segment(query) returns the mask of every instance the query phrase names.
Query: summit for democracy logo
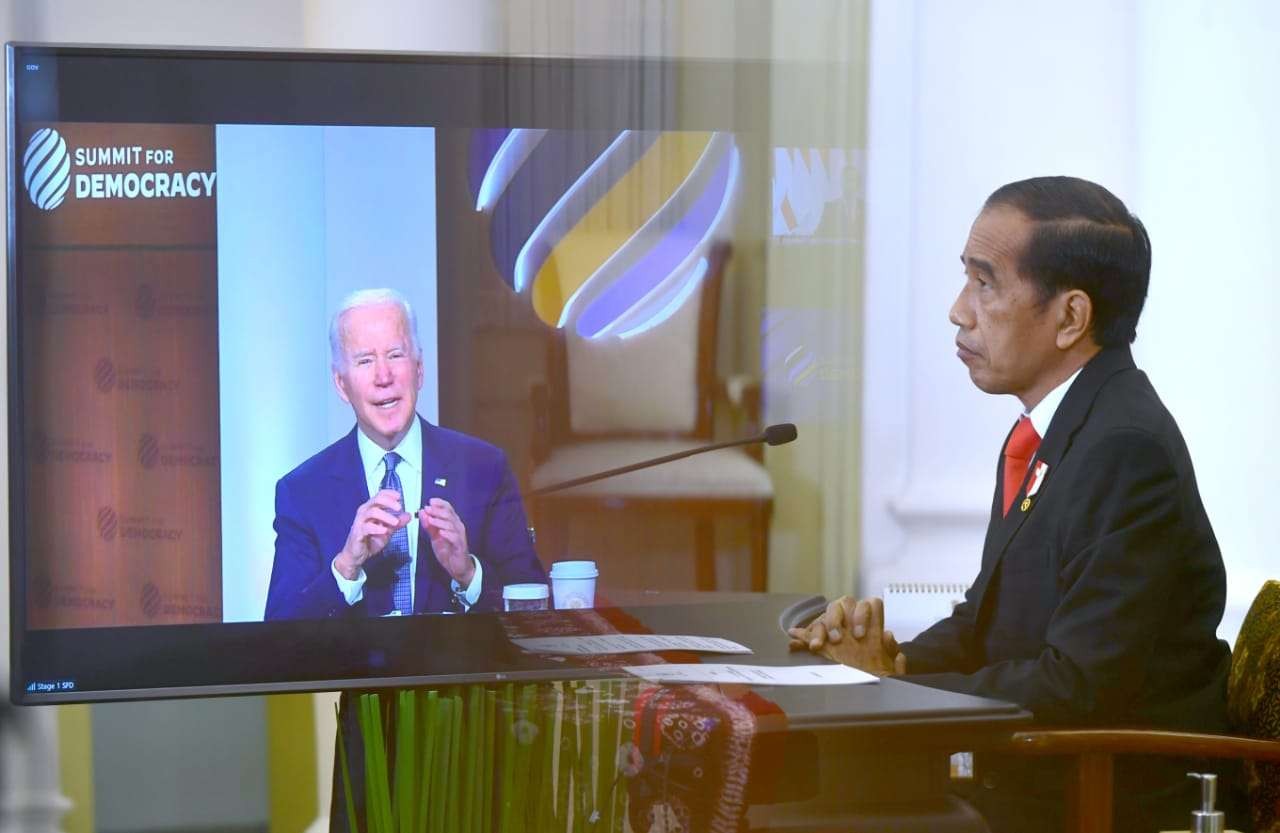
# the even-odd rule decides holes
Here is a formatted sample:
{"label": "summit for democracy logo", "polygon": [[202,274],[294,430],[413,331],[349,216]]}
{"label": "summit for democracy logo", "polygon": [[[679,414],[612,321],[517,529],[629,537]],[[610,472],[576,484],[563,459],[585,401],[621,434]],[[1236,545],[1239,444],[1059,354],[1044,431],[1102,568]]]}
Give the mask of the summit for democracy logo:
{"label": "summit for democracy logo", "polygon": [[[70,147],[55,128],[41,128],[30,137],[23,158],[23,178],[30,201],[41,210],[52,211],[64,202],[72,186],[74,199],[160,199],[207,198],[213,196],[217,171],[186,171],[177,169],[174,149],[135,145]],[[96,170],[107,168],[136,168],[140,170]]]}
{"label": "summit for democracy logo", "polygon": [[70,159],[65,142],[58,132],[51,128],[43,128],[35,133],[29,141],[23,158],[24,174],[24,183],[32,203],[42,210],[51,210],[63,203],[70,181]]}

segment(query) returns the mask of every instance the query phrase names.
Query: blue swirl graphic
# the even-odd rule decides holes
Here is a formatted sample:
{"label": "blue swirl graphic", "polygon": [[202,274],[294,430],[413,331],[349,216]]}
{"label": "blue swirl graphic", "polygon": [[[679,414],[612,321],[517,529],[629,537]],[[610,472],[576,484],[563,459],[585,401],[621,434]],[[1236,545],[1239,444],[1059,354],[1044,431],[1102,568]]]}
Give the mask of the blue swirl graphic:
{"label": "blue swirl graphic", "polygon": [[24,181],[28,195],[34,205],[43,210],[52,210],[62,203],[69,187],[70,160],[65,141],[53,128],[43,128],[35,133],[29,141],[24,156]]}

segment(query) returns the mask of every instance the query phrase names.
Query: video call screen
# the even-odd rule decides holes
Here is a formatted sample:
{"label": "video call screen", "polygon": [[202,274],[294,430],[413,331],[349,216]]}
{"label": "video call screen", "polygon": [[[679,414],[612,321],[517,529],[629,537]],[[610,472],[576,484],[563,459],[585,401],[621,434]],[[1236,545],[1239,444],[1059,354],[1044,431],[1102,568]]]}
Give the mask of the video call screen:
{"label": "video call screen", "polygon": [[[402,293],[415,308],[424,375],[416,412],[427,421],[489,442],[503,451],[520,491],[527,491],[537,428],[528,412],[530,389],[546,372],[546,336],[561,330],[584,344],[638,344],[675,318],[704,278],[713,244],[747,235],[808,239],[847,233],[842,150],[762,146],[764,113],[751,107],[750,85],[767,83],[762,66],[698,63],[218,53],[9,46],[9,445],[14,698],[31,702],[326,688],[409,678],[477,678],[511,669],[494,616],[412,617],[413,621],[264,622],[276,544],[275,484],[298,465],[352,430],[354,413],[335,391],[327,329],[336,304],[354,290],[387,287]],[[678,80],[682,93],[646,101],[644,90],[671,90]],[[773,197],[749,186],[753,174],[772,185]]]}
{"label": "video call screen", "polygon": [[328,313],[346,293],[368,286],[390,286],[406,296],[417,312],[426,376],[417,407],[424,418],[437,423],[435,132],[432,128],[329,126],[57,123],[33,125],[23,149],[23,332],[28,550],[27,611],[28,628],[41,629],[262,620],[272,560],[274,486],[285,473],[351,429],[353,412],[333,391],[328,346]]}

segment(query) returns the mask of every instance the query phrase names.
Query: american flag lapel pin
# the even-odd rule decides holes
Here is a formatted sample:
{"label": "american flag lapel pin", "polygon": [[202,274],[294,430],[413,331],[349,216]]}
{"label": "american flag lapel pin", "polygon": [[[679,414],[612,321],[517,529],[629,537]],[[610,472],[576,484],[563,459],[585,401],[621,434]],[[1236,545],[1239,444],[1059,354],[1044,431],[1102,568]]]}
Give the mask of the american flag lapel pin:
{"label": "american flag lapel pin", "polygon": [[447,479],[443,477],[438,477],[434,479],[434,484],[438,487],[447,487]]}
{"label": "american flag lapel pin", "polygon": [[1038,460],[1033,471],[1033,476],[1027,492],[1027,498],[1036,495],[1046,475],[1049,468],[1048,464]]}

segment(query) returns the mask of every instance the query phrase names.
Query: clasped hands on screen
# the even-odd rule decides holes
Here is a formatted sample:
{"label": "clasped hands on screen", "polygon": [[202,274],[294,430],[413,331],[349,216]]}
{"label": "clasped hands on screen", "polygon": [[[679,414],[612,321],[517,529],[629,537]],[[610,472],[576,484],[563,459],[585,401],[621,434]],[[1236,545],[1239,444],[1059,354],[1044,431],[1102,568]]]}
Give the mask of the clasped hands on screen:
{"label": "clasped hands on screen", "polygon": [[845,596],[830,603],[822,614],[806,627],[789,628],[790,646],[793,650],[805,649],[846,665],[880,676],[902,675],[906,673],[907,662],[892,632],[884,629],[884,607],[881,598],[857,600],[850,596]]}
{"label": "clasped hands on screen", "polygon": [[[355,580],[365,562],[384,549],[395,532],[409,523],[415,517],[402,510],[400,494],[390,489],[382,489],[358,508],[343,549],[334,560],[335,569],[345,578]],[[432,498],[417,513],[417,518],[430,537],[433,552],[441,565],[461,586],[468,587],[475,573],[474,563],[470,557],[465,526],[450,503],[440,498]]]}

